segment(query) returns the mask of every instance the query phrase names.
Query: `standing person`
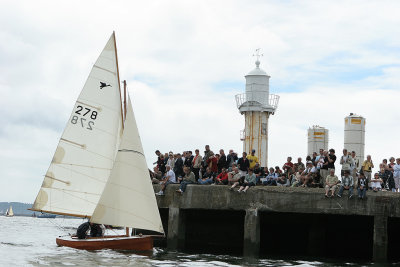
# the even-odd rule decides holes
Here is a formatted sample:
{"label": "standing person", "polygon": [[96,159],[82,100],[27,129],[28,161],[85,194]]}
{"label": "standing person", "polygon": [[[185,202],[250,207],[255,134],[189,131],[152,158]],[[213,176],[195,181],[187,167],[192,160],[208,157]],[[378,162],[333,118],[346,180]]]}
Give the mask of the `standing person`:
{"label": "standing person", "polygon": [[[335,192],[338,182],[338,178],[335,174],[335,170],[330,170],[330,174],[326,177],[325,194],[325,197],[330,197],[334,197]],[[329,196],[329,191],[331,191],[331,195]]]}
{"label": "standing person", "polygon": [[353,164],[351,154],[346,150],[348,149],[343,149],[343,154],[340,159],[340,164],[342,165],[341,172],[341,176],[343,176],[345,170],[351,170],[351,165]]}
{"label": "standing person", "polygon": [[371,155],[367,155],[367,159],[363,162],[362,167],[361,169],[365,176],[368,181],[368,185],[370,186],[371,180],[371,176],[372,168],[374,168],[374,165],[371,158]]}
{"label": "standing person", "polygon": [[190,168],[192,167],[192,162],[193,158],[192,151],[187,151],[186,154],[184,162],[184,166],[186,166]]}
{"label": "standing person", "polygon": [[166,173],[166,163],[165,158],[163,154],[160,154],[159,158],[158,165],[157,165],[160,171],[164,174]]}
{"label": "standing person", "polygon": [[248,159],[247,158],[247,153],[243,151],[242,158],[239,158],[238,163],[239,171],[241,176],[245,176],[247,173],[248,169],[250,165],[250,163]]}
{"label": "standing person", "polygon": [[344,190],[349,190],[349,199],[352,198],[353,194],[353,185],[354,185],[353,181],[353,177],[351,175],[350,177],[350,172],[351,171],[347,170],[344,172],[344,176],[342,177],[342,181],[341,186],[337,195],[340,199],[341,198]]}
{"label": "standing person", "polygon": [[218,152],[220,152],[218,162],[217,164],[218,168],[218,173],[221,173],[222,172],[222,168],[227,168],[227,159],[223,149],[219,149],[221,150]]}
{"label": "standing person", "polygon": [[182,178],[178,178],[182,181],[181,182],[179,189],[175,192],[182,194],[184,193],[188,184],[193,184],[196,182],[194,173],[190,170],[190,168],[185,166],[184,169],[185,176]]}
{"label": "standing person", "polygon": [[171,167],[172,171],[174,168],[175,161],[173,153],[169,153],[167,163],[166,165]]}
{"label": "standing person", "polygon": [[215,154],[217,155],[211,155],[207,160],[208,167],[211,169],[214,174],[219,174],[218,169],[218,164],[219,154]]}
{"label": "standing person", "polygon": [[324,150],[323,150],[322,154],[319,159],[320,162],[324,161],[323,162],[323,163],[319,170],[320,174],[320,181],[323,186],[325,183],[326,178],[330,172],[328,170],[328,162],[329,164],[327,157],[328,159],[328,151]]}
{"label": "standing person", "polygon": [[[352,162],[350,166],[350,173],[353,177],[353,178],[357,177],[357,174],[359,166],[359,160],[356,156],[356,152],[354,151],[353,151],[351,153]],[[359,179],[355,179],[354,184],[356,189],[357,188],[358,188],[357,184]]]}
{"label": "standing person", "polygon": [[249,167],[250,168],[252,168],[252,170],[257,162],[258,164],[258,159],[256,155],[255,157],[255,149],[252,149],[251,154],[252,155],[248,155],[247,158],[248,159],[250,164]]}
{"label": "standing person", "polygon": [[366,196],[366,192],[368,185],[367,179],[365,177],[363,173],[360,173],[358,180],[358,195],[359,199],[364,199]]}
{"label": "standing person", "polygon": [[180,153],[178,153],[174,155],[175,160],[174,167],[173,171],[177,177],[180,177],[184,175],[183,170],[183,166],[184,164]]}
{"label": "standing person", "polygon": [[202,161],[202,157],[199,153],[199,149],[196,149],[195,151],[195,155],[192,162],[192,167],[193,173],[195,174],[196,182],[199,178],[199,172],[201,167]]}
{"label": "standing person", "polygon": [[203,164],[205,168],[208,166],[207,160],[213,155],[214,155],[214,154],[210,149],[209,145],[206,145],[205,147],[204,156],[203,158],[204,164]]}
{"label": "standing person", "polygon": [[[327,162],[328,162],[327,166],[328,168],[328,172],[329,174],[331,169],[333,169],[334,171],[335,167],[335,163],[336,159],[335,150],[331,148],[330,150],[329,148],[329,153],[326,158],[327,158]],[[325,181],[320,181],[324,184]]]}
{"label": "standing person", "polygon": [[155,195],[163,196],[166,194],[164,193],[167,186],[172,183],[176,183],[176,179],[175,174],[169,165],[168,167],[167,165],[166,169],[166,173],[163,179],[160,183],[161,184],[161,188],[160,191]]}
{"label": "standing person", "polygon": [[396,191],[399,192],[400,184],[400,158],[397,158],[396,160],[396,164],[392,166],[393,170],[393,177],[395,184]]}
{"label": "standing person", "polygon": [[235,152],[231,149],[230,148],[229,153],[227,157],[227,160],[228,168],[231,168],[232,166],[232,164],[236,163],[236,162],[238,159],[238,157],[236,153],[233,153]]}

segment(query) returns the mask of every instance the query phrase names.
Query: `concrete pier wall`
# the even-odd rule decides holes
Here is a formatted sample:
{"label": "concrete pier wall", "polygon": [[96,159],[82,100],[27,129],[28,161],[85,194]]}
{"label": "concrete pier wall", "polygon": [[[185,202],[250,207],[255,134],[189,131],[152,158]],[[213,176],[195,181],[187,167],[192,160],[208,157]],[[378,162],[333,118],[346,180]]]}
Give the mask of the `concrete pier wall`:
{"label": "concrete pier wall", "polygon": [[[348,199],[346,194],[341,198],[324,198],[323,189],[313,188],[252,187],[246,194],[228,190],[228,186],[211,186],[189,185],[184,195],[176,194],[177,185],[168,185],[164,196],[157,196],[157,201],[167,235],[167,244],[168,248],[202,252],[238,254],[251,257],[262,255],[273,255],[282,253],[288,255],[357,258],[378,261],[399,257],[389,246],[400,247],[400,243],[390,235],[399,232],[400,224],[400,195],[390,192],[368,192],[366,200],[360,200],[355,197]],[[154,189],[157,193],[160,186],[154,185]]]}

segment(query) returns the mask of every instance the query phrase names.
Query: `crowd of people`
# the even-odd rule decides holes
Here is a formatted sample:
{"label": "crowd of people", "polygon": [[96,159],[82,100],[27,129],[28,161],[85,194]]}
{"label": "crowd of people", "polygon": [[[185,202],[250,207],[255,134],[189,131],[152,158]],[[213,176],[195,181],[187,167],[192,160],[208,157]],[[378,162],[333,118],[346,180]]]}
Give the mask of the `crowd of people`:
{"label": "crowd of people", "polygon": [[[325,188],[325,197],[342,197],[344,190],[349,190],[349,198],[353,198],[353,192],[356,191],[359,199],[365,199],[367,190],[378,191],[388,191],[399,192],[400,184],[400,158],[389,157],[389,163],[385,158],[379,165],[379,171],[373,174],[371,169],[375,168],[371,155],[367,155],[366,160],[360,163],[356,156],[356,152],[343,149],[343,154],[337,158],[334,149],[325,150],[320,149],[319,154],[315,151],[312,156],[307,156],[304,164],[301,157],[297,158],[297,162],[292,163],[292,157],[288,157],[282,167],[277,166],[268,168],[260,165],[254,149],[248,154],[244,151],[241,158],[232,150],[226,155],[222,148],[216,155],[207,144],[203,156],[197,148],[194,154],[190,151],[185,151],[181,154],[171,152],[163,154],[158,150],[155,152],[158,157],[153,170],[150,174],[153,184],[161,184],[161,189],[156,195],[163,195],[167,186],[172,183],[179,183],[180,187],[176,191],[180,194],[184,193],[188,184],[213,185],[229,185],[229,191],[239,187],[237,192],[244,193],[251,187],[255,185],[297,187],[316,187]],[[341,179],[336,174],[335,163],[338,159],[342,169],[337,172]]]}

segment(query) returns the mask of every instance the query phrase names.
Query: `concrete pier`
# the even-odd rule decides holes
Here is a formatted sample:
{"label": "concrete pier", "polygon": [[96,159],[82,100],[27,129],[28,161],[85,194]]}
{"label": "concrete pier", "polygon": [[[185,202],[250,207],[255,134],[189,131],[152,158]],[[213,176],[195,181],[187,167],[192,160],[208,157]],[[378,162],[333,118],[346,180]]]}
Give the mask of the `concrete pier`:
{"label": "concrete pier", "polygon": [[[259,186],[250,188],[247,193],[239,193],[228,190],[228,186],[189,185],[183,196],[174,192],[179,185],[168,185],[164,196],[157,196],[157,201],[162,217],[167,233],[167,246],[172,249],[206,250],[210,252],[237,253],[250,257],[283,253],[290,255],[317,256],[335,258],[358,258],[377,261],[382,261],[398,257],[395,249],[388,250],[388,246],[395,248],[400,247],[399,238],[389,238],[391,232],[396,233],[400,226],[400,194],[389,192],[367,192],[367,199],[361,200],[355,197],[348,199],[346,194],[341,198],[324,198],[324,189],[314,188],[292,188]],[[155,192],[159,191],[159,185],[154,185]],[[390,227],[387,226],[390,219]]]}

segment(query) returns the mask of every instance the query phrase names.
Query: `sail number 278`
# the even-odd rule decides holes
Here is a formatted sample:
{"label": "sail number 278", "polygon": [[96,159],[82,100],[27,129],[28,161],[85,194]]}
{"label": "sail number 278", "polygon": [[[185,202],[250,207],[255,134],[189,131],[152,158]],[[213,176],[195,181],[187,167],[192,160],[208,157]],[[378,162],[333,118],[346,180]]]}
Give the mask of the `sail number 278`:
{"label": "sail number 278", "polygon": [[[76,115],[72,116],[71,121],[72,124],[77,124],[78,122],[79,121],[82,127],[87,129],[89,130],[93,130],[92,127],[94,124],[94,120],[96,120],[97,116],[97,111],[93,111],[89,108],[84,107],[80,105],[78,105],[76,110],[75,113]],[[88,121],[89,117],[91,120]],[[79,115],[81,116],[76,116]]]}

